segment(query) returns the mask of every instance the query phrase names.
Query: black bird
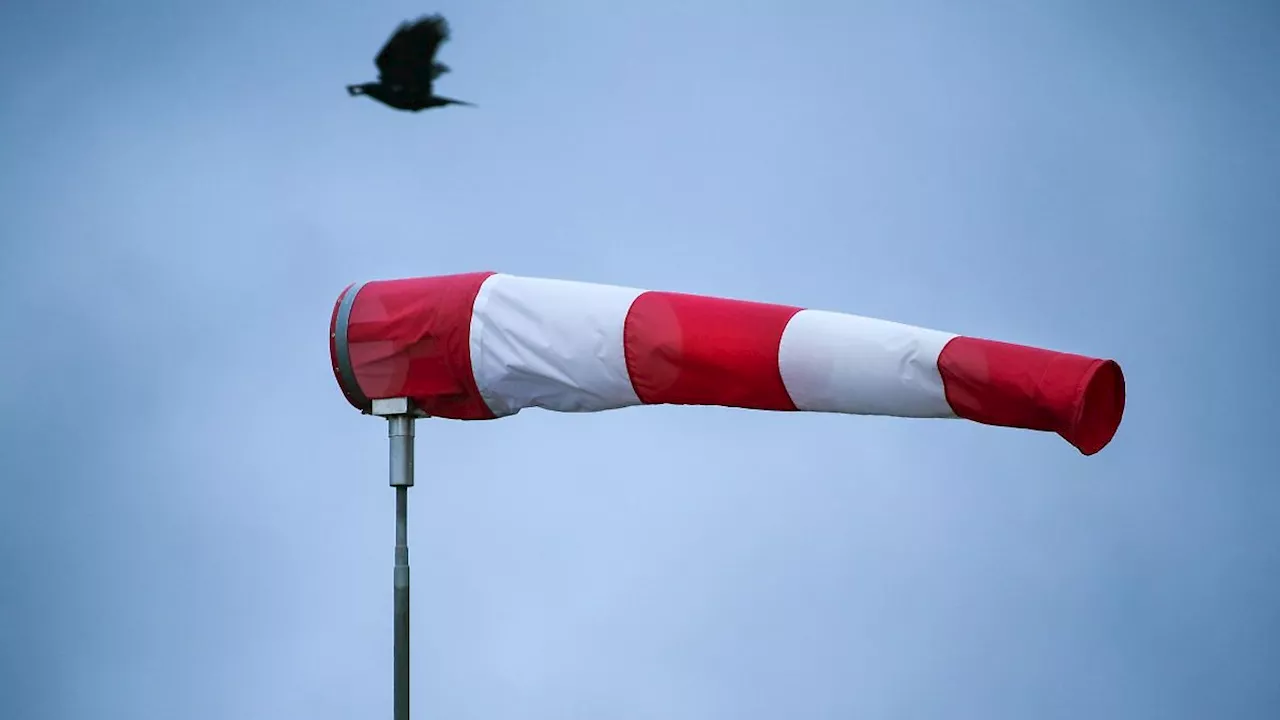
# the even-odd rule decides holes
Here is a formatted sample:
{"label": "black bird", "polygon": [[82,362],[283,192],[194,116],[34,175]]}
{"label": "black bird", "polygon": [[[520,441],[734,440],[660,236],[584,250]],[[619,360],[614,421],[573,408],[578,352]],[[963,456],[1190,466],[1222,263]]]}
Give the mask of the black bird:
{"label": "black bird", "polygon": [[475,106],[471,103],[432,94],[434,81],[451,69],[447,66],[434,60],[439,47],[449,38],[449,28],[445,19],[438,14],[421,17],[413,22],[403,21],[387,41],[375,59],[379,74],[379,81],[346,86],[350,96],[366,95],[395,109],[416,112],[426,109],[450,105]]}

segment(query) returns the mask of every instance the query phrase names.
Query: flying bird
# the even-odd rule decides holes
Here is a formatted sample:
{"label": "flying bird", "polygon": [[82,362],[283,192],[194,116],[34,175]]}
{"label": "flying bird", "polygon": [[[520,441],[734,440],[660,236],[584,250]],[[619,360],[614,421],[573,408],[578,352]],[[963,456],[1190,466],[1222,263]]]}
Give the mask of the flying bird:
{"label": "flying bird", "polygon": [[449,37],[449,27],[446,20],[438,13],[411,21],[402,22],[381,49],[374,61],[379,73],[378,81],[346,86],[350,96],[365,95],[398,110],[417,112],[422,110],[449,105],[475,106],[471,103],[435,95],[432,84],[442,75],[451,71],[449,67],[434,60],[439,48]]}

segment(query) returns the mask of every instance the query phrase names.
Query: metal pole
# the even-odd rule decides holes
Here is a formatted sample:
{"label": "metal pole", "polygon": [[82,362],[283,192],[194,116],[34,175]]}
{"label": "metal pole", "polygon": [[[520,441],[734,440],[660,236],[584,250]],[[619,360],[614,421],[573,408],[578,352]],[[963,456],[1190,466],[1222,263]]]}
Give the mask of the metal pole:
{"label": "metal pole", "polygon": [[394,670],[394,720],[409,720],[409,706],[410,580],[407,538],[407,492],[414,482],[414,417],[411,413],[387,416],[390,451],[390,484],[395,490],[395,560],[393,580],[394,600]]}

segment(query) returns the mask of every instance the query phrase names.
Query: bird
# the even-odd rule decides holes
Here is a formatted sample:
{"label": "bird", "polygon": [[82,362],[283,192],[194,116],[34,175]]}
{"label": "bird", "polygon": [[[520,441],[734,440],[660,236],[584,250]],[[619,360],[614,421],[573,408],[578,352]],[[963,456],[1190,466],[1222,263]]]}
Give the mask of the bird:
{"label": "bird", "polygon": [[451,70],[448,66],[435,60],[439,47],[450,38],[449,24],[441,14],[423,15],[414,21],[402,21],[374,59],[379,72],[378,81],[345,86],[351,97],[364,95],[395,109],[412,112],[450,105],[457,105],[474,107],[473,103],[435,95],[433,91],[434,81]]}

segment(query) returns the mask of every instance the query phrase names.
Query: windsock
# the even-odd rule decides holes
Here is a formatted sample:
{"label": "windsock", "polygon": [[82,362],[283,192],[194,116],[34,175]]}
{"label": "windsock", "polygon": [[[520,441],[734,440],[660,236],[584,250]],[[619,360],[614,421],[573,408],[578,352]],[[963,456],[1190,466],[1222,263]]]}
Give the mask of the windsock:
{"label": "windsock", "polygon": [[922,418],[958,418],[991,425],[1055,432],[1085,455],[1097,453],[1111,441],[1124,414],[1124,374],[1114,361],[970,337],[844,313],[680,293],[484,272],[351,284],[339,296],[330,319],[331,364],[341,390],[353,407],[369,413],[373,399],[408,397],[428,416],[466,420],[495,419],[532,407],[562,412],[593,412],[639,405],[710,405],[774,411],[800,411]]}

